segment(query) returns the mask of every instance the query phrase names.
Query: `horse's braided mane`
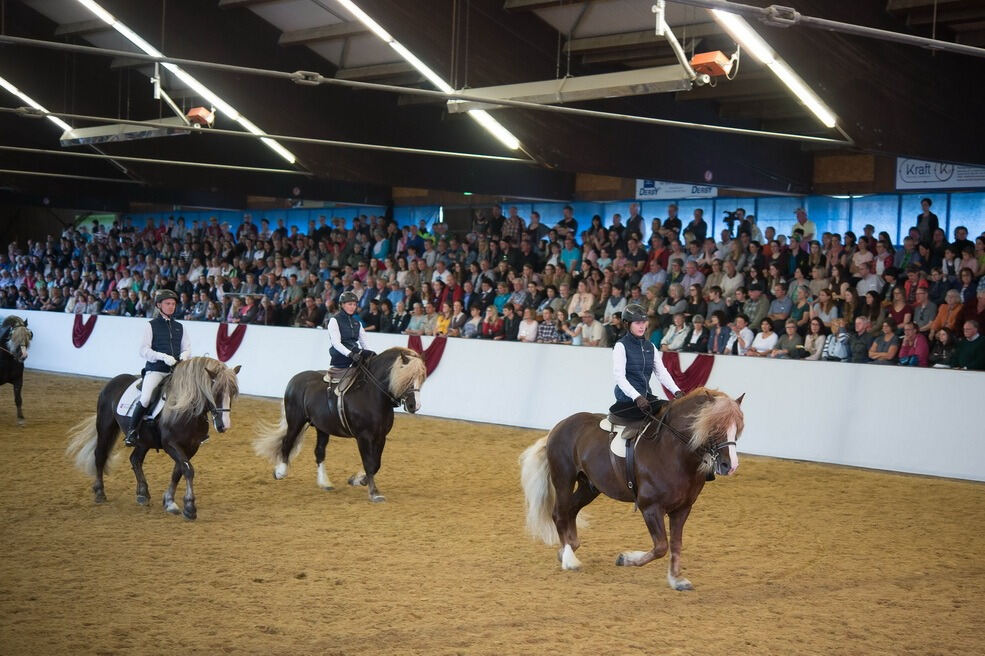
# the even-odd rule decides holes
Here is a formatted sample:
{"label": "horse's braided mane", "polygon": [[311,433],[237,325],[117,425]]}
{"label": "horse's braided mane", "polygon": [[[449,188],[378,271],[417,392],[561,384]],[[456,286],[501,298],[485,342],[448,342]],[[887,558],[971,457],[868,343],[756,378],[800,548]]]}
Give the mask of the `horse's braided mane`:
{"label": "horse's braided mane", "polygon": [[694,413],[690,428],[691,435],[690,448],[696,450],[713,440],[717,442],[726,439],[729,426],[736,425],[736,437],[742,433],[744,426],[744,418],[739,404],[726,394],[718,390],[703,387],[699,387],[689,393],[676,403],[692,400],[700,405]]}

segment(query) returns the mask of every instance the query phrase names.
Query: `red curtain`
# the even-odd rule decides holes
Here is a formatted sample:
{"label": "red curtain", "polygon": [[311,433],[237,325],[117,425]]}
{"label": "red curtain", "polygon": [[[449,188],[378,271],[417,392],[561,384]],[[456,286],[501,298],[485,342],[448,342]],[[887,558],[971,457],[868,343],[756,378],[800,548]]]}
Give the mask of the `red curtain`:
{"label": "red curtain", "polygon": [[[706,384],[714,363],[714,356],[705,354],[698,355],[685,372],[680,369],[680,360],[677,352],[661,352],[664,365],[682,391],[687,393]],[[671,392],[664,387],[663,389],[668,398],[673,398]]]}
{"label": "red curtain", "polygon": [[97,319],[97,315],[92,315],[84,323],[81,314],[75,314],[74,323],[72,333],[72,342],[75,348],[80,348],[86,343],[92,332]]}
{"label": "red curtain", "polygon": [[408,348],[422,355],[426,366],[427,375],[430,376],[437,366],[440,361],[448,339],[443,335],[436,336],[427,349],[423,349],[422,341],[420,336],[413,335],[408,337]]}
{"label": "red curtain", "polygon": [[224,323],[220,323],[217,328],[216,345],[217,356],[220,361],[225,362],[229,360],[235,353],[238,349],[244,337],[247,326],[244,324],[238,324],[231,334],[228,331],[228,324]]}

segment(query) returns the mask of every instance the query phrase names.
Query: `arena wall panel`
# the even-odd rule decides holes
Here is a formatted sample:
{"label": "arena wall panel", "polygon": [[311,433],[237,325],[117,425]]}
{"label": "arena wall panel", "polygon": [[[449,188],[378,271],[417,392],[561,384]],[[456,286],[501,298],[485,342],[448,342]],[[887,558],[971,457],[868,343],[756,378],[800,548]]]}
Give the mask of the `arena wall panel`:
{"label": "arena wall panel", "polygon": [[[740,452],[754,454],[985,481],[985,408],[985,374],[977,372],[745,358],[717,356],[708,384],[735,396],[745,393],[746,430],[740,442]],[[563,417],[578,411],[603,412],[613,399],[609,349],[449,339],[442,360],[422,390],[423,415],[544,429],[548,429]],[[123,372],[137,373],[143,364],[137,353],[144,322],[137,319],[100,316],[87,344],[76,350],[71,341],[73,315],[23,311],[35,335],[27,365],[32,369],[109,378]],[[249,326],[239,349],[228,365],[243,364],[239,383],[244,394],[279,398],[291,376],[301,370],[326,368],[328,361],[328,336],[324,330]],[[182,322],[191,337],[194,355],[215,355],[217,323]],[[408,343],[404,335],[370,335],[370,346],[375,350]],[[681,366],[686,370],[694,356],[681,354]],[[32,395],[25,390],[27,405]]]}

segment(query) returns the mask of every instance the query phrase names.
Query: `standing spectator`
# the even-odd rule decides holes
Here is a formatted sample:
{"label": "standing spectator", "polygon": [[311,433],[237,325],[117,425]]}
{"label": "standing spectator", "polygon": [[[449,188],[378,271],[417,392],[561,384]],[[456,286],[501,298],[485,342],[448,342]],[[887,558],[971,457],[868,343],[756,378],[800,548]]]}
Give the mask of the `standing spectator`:
{"label": "standing spectator", "polygon": [[933,203],[932,199],[928,198],[924,198],[920,201],[922,212],[916,216],[916,226],[920,233],[920,238],[922,242],[929,244],[935,231],[939,228],[939,219],[930,209]]}

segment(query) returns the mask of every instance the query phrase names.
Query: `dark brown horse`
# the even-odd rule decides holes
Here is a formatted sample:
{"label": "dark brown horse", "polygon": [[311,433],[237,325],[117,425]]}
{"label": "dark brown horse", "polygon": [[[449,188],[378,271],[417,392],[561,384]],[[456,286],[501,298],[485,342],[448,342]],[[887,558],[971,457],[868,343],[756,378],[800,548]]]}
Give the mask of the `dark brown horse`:
{"label": "dark brown horse", "polygon": [[573,552],[579,548],[576,519],[580,510],[602,493],[619,501],[637,502],[653,542],[651,550],[622,552],[617,558],[616,565],[641,566],[664,556],[669,549],[663,515],[670,517],[670,559],[667,582],[676,590],[692,589],[690,582],[681,576],[681,551],[683,526],[710,473],[731,474],[739,465],[734,443],[745,427],[740,405],[742,396],[737,401],[718,391],[700,388],[668,405],[660,423],[654,422],[637,442],[635,453],[636,497],[628,484],[625,460],[610,452],[609,434],[598,426],[603,415],[580,413],[563,420],[521,455],[521,480],[526,500],[526,524],[531,534],[549,544],[561,544],[558,556],[564,570],[579,570],[580,563]]}
{"label": "dark brown horse", "polygon": [[[141,425],[136,446],[132,450],[130,460],[137,482],[137,504],[148,505],[150,496],[142,465],[147,452],[153,448],[163,449],[175,462],[169,487],[162,498],[165,511],[175,514],[181,511],[186,519],[195,519],[197,515],[193,486],[194,470],[189,462],[209,435],[209,415],[215,428],[220,434],[231,428],[230,409],[232,401],[238,394],[237,376],[240,366],[231,369],[218,360],[206,357],[193,357],[178,363],[170,377],[163,383],[166,400],[163,409],[153,422],[146,421]],[[103,481],[109,459],[121,429],[125,429],[130,421],[117,413],[117,407],[123,393],[139,376],[124,374],[111,379],[102,389],[97,402],[97,412],[74,427],[71,432],[68,454],[74,457],[76,466],[94,478],[92,489],[97,503],[106,502]],[[178,482],[183,476],[186,482],[183,510],[174,501],[174,493]]]}
{"label": "dark brown horse", "polygon": [[0,326],[0,334],[5,336],[0,345],[0,385],[11,383],[13,387],[18,425],[24,425],[24,416],[22,410],[22,398],[21,394],[23,381],[24,363],[28,356],[30,344],[34,334],[28,329],[26,321],[16,316],[8,316]]}
{"label": "dark brown horse", "polygon": [[364,469],[349,478],[349,485],[367,485],[370,501],[382,502],[386,498],[379,492],[375,482],[387,436],[393,425],[393,408],[401,403],[408,412],[415,413],[420,407],[420,389],[426,377],[425,363],[416,352],[400,347],[392,347],[360,364],[354,384],[344,393],[341,413],[337,397],[323,380],[324,371],[305,371],[294,376],[286,387],[280,425],[262,427],[255,444],[255,452],[275,464],[274,479],[281,479],[286,476],[289,464],[301,449],[306,426],[311,425],[317,430],[315,454],[319,487],[326,490],[334,489],[324,469],[325,452],[330,436],[355,437]]}

